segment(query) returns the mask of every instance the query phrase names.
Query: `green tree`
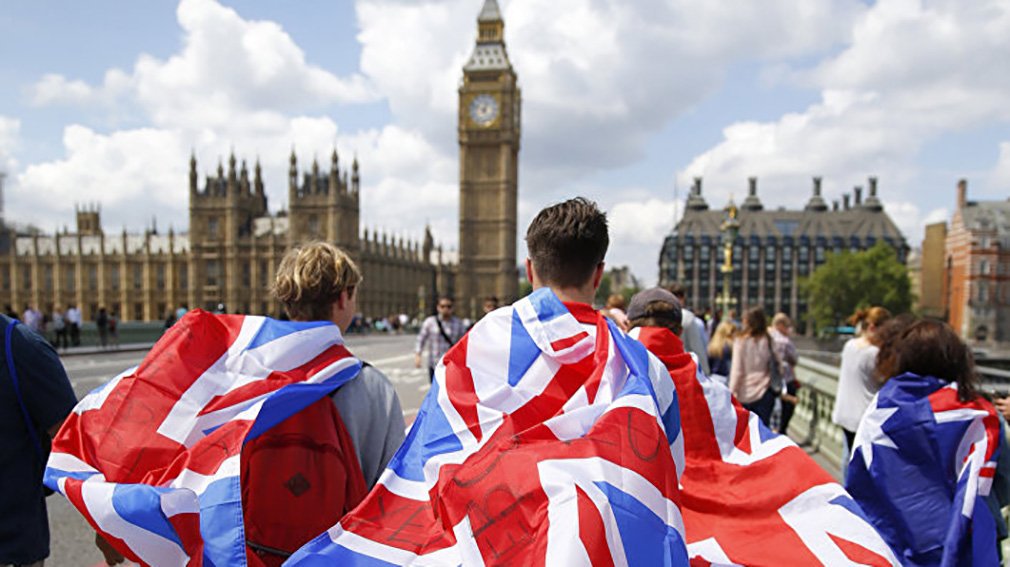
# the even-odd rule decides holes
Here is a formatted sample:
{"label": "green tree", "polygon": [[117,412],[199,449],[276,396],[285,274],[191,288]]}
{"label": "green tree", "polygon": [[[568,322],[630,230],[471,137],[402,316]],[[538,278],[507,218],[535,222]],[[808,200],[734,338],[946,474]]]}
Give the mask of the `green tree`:
{"label": "green tree", "polygon": [[606,304],[608,298],[612,292],[612,284],[610,275],[605,273],[601,279],[600,285],[595,294],[595,303],[601,306]]}
{"label": "green tree", "polygon": [[896,314],[910,311],[912,303],[912,292],[907,267],[898,260],[895,250],[884,243],[879,243],[867,250],[853,253],[848,251],[828,255],[826,261],[801,283],[801,289],[807,296],[810,316],[818,329],[838,325],[859,308],[881,306]]}
{"label": "green tree", "polygon": [[525,297],[533,292],[532,285],[527,279],[523,279],[519,284],[519,298]]}

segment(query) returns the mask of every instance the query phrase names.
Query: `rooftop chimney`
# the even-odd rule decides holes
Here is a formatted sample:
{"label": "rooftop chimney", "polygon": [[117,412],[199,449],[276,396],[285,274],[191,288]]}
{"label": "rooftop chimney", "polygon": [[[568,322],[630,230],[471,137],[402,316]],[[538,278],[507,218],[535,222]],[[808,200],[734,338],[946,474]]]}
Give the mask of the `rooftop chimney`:
{"label": "rooftop chimney", "polygon": [[848,194],[844,194],[843,197],[843,209],[846,211],[850,210],[850,195]]}
{"label": "rooftop chimney", "polygon": [[839,202],[838,200],[834,200],[832,203],[832,210],[834,211],[838,211],[839,209]]}
{"label": "rooftop chimney", "polygon": [[883,207],[877,196],[877,177],[868,177],[869,194],[864,203],[864,209],[877,212],[882,211]]}
{"label": "rooftop chimney", "polygon": [[827,204],[821,196],[821,185],[822,177],[813,177],[813,193],[805,207],[805,210],[821,212],[826,211],[828,208]]}
{"label": "rooftop chimney", "polygon": [[693,180],[694,182],[689,194],[686,205],[687,210],[701,211],[708,210],[708,206],[701,194],[702,190],[702,177],[695,177]]}
{"label": "rooftop chimney", "polygon": [[967,183],[966,179],[959,179],[957,186],[957,206],[959,210],[965,207],[967,203]]}
{"label": "rooftop chimney", "polygon": [[763,206],[757,195],[757,177],[748,177],[748,195],[742,205],[742,209],[749,211],[758,211],[763,210]]}
{"label": "rooftop chimney", "polygon": [[862,190],[863,190],[862,186],[855,186],[854,189],[854,206],[859,208],[862,204]]}

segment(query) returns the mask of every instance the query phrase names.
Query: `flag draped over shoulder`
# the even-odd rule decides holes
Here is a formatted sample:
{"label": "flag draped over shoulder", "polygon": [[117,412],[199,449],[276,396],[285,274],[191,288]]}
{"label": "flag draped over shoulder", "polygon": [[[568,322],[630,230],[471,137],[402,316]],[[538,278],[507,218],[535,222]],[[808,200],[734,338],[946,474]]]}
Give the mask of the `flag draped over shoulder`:
{"label": "flag draped over shoulder", "polygon": [[658,359],[586,306],[567,308],[545,287],[512,305],[489,314],[444,356],[436,369],[435,380],[404,443],[368,497],[340,523],[293,555],[286,565],[687,565],[677,479],[682,456],[680,424],[675,390]]}
{"label": "flag draped over shoulder", "polygon": [[676,386],[683,428],[685,465],[681,481],[682,510],[692,565],[737,565],[760,566],[799,565],[900,565],[896,557],[847,492],[788,437],[770,432],[756,415],[741,407],[726,387],[700,373],[690,354],[685,354],[679,338],[667,329],[649,327],[632,330],[634,335],[664,362]]}
{"label": "flag draped over shoulder", "polygon": [[936,378],[905,374],[888,380],[866,411],[856,434],[855,446],[848,470],[847,487],[906,565],[998,565],[995,521],[984,500],[991,490],[998,456],[1001,425],[992,404],[980,397],[968,403],[959,401],[956,384],[944,382]]}
{"label": "flag draped over shoulder", "polygon": [[125,372],[80,401],[55,439],[45,475],[45,484],[63,494],[99,533],[130,559],[152,565],[246,565],[239,468],[242,445],[353,378],[360,372],[360,363],[344,348],[338,328],[334,324],[282,322],[263,317],[214,315],[198,310],[188,313],[162,337],[137,368]]}

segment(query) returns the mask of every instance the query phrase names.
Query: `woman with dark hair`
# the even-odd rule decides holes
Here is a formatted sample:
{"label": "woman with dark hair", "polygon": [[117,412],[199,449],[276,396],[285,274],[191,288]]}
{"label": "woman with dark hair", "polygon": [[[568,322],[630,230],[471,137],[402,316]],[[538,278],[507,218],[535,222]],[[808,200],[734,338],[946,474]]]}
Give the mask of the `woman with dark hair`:
{"label": "woman with dark hair", "polygon": [[729,384],[729,388],[744,407],[758,415],[763,423],[768,427],[776,398],[780,395],[776,390],[780,384],[772,383],[773,364],[776,370],[778,363],[775,357],[770,336],[767,330],[767,319],[762,307],[753,307],[744,314],[743,329],[733,344]]}
{"label": "woman with dark hair", "polygon": [[867,310],[859,310],[850,320],[854,326],[862,330],[861,335],[847,341],[842,350],[838,386],[834,408],[832,414],[832,421],[842,428],[846,440],[848,452],[851,454],[856,429],[867,406],[880,387],[884,378],[876,372],[876,361],[879,348],[878,329],[892,316],[884,307],[874,307]]}
{"label": "woman with dark hair", "polygon": [[992,404],[979,395],[979,383],[970,349],[946,323],[902,316],[879,328],[880,348],[876,363],[877,373],[887,379],[875,398],[871,400],[859,425],[847,473],[846,488],[903,563],[915,565],[998,565],[995,521],[986,501],[991,491],[1002,428]]}

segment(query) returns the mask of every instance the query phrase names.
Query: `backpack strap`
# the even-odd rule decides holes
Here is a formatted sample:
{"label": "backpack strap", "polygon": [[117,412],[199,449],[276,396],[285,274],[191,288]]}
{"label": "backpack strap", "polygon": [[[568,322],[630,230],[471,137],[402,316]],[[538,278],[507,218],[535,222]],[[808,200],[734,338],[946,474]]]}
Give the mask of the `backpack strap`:
{"label": "backpack strap", "polygon": [[13,358],[12,347],[12,336],[14,329],[18,323],[17,319],[12,319],[5,329],[5,349],[7,366],[14,390],[25,424],[39,460],[43,462],[43,453],[41,444],[38,435],[29,415],[27,408],[21,395],[17,373]]}
{"label": "backpack strap", "polygon": [[441,320],[436,315],[436,322],[438,326],[440,334],[450,347],[454,346],[455,341],[450,338],[442,324]]}

